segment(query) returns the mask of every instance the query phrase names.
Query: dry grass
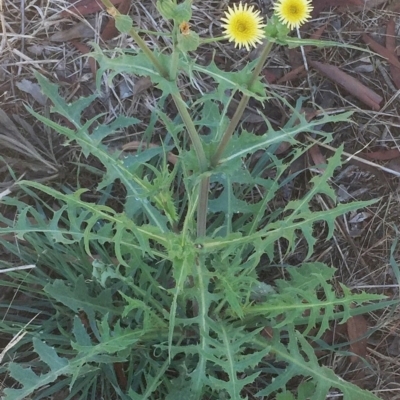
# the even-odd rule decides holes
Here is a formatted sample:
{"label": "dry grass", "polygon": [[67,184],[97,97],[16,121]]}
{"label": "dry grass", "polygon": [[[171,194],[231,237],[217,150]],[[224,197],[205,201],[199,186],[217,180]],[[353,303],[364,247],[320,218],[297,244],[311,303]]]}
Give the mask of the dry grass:
{"label": "dry grass", "polygon": [[[310,101],[306,107],[314,108],[321,106],[327,109],[355,109],[354,123],[335,125],[334,141],[321,150],[326,155],[343,143],[349,156],[333,184],[349,193],[349,198],[359,199],[380,198],[379,202],[368,209],[369,217],[358,223],[351,222],[349,216],[338,222],[334,240],[319,244],[314,259],[337,267],[337,280],[356,290],[369,290],[395,297],[400,293],[394,264],[389,261],[391,245],[397,234],[395,227],[399,225],[399,188],[400,164],[393,162],[388,167],[351,157],[361,151],[377,148],[397,148],[400,131],[398,92],[391,82],[388,66],[381,57],[352,49],[335,47],[311,51],[310,58],[339,66],[385,98],[381,111],[371,111],[353,97],[311,69],[306,77],[283,84],[272,84],[271,89],[293,102],[301,95],[316,100],[316,105]],[[32,95],[21,90],[18,85],[25,79],[34,83],[33,71],[38,71],[59,84],[64,95],[71,99],[95,92],[94,78],[87,59],[69,42],[51,41],[52,36],[80,22],[86,25],[86,37],[79,40],[84,43],[94,40],[105,48],[135,48],[133,41],[123,35],[104,43],[100,40],[100,27],[109,19],[104,11],[90,16],[90,25],[83,16],[70,19],[60,17],[60,12],[68,8],[70,3],[65,0],[25,1],[3,0],[3,12],[0,19],[3,34],[0,46],[0,108],[6,116],[0,120],[0,141],[3,159],[0,165],[1,179],[0,188],[11,188],[15,179],[23,178],[74,184],[75,177],[68,182],[67,176],[74,176],[81,155],[76,149],[64,147],[57,136],[37,122],[25,109],[24,104],[45,115],[49,114],[49,103],[40,104]],[[400,321],[396,310],[386,310],[381,313],[368,316],[369,325],[374,331],[368,342],[368,368],[349,364],[348,357],[336,357],[322,360],[342,376],[376,392],[382,399],[400,399],[400,364],[398,360],[400,349]],[[114,138],[116,146],[143,136],[150,109],[154,107],[157,91],[149,89],[135,93],[135,88],[140,82],[135,76],[120,76],[111,88],[102,88],[104,94],[90,113],[107,112],[110,119],[119,114],[134,115],[145,121],[137,130]],[[360,40],[361,33],[368,32],[379,41],[384,41],[384,25],[389,16],[398,17],[382,8],[353,13],[324,12],[301,31],[305,38],[316,28],[327,23],[323,38],[367,48]],[[245,50],[238,51],[224,41],[209,45],[202,45],[198,51],[199,62],[207,63],[215,56],[216,63],[232,71],[254,57],[255,52],[249,55]],[[220,33],[219,18],[227,5],[227,1],[205,0],[194,4],[193,28],[202,36]],[[132,2],[131,13],[135,22],[143,31],[156,31],[169,28],[156,12],[155,1]],[[273,51],[267,68],[280,77],[302,62],[299,51],[276,47]],[[276,126],[286,120],[288,111],[271,102],[264,111]],[[161,48],[170,45],[167,37],[143,34],[149,46]],[[194,82],[201,93],[212,89],[211,83],[200,76],[195,76]],[[268,14],[270,3],[261,0],[251,2]],[[261,109],[260,104],[252,103],[246,116],[257,115],[256,108]],[[183,78],[181,83],[187,97],[195,97]],[[250,128],[263,132],[263,122],[255,120]],[[89,187],[94,178],[88,171],[86,176],[80,177]],[[309,175],[303,175],[297,182],[299,186],[307,186]],[[157,130],[151,140],[158,143],[164,132]],[[331,206],[327,200],[321,197],[318,207],[327,208]],[[6,165],[11,166],[17,177],[11,175]],[[392,257],[399,259],[396,250]]]}

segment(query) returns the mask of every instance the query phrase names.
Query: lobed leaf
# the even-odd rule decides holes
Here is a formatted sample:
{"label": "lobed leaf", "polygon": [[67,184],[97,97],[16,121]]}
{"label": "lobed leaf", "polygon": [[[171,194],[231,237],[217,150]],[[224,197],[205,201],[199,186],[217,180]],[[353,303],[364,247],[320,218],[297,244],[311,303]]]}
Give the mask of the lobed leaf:
{"label": "lobed leaf", "polygon": [[33,338],[34,349],[42,361],[47,365],[49,372],[39,375],[32,371],[31,367],[23,368],[20,364],[10,363],[8,369],[10,376],[18,382],[23,387],[19,389],[14,389],[8,388],[4,389],[5,396],[3,400],[24,400],[31,394],[37,390],[56,381],[57,378],[63,375],[69,375],[73,371],[68,360],[64,358],[59,357],[54,348],[49,346],[43,342],[36,338]]}

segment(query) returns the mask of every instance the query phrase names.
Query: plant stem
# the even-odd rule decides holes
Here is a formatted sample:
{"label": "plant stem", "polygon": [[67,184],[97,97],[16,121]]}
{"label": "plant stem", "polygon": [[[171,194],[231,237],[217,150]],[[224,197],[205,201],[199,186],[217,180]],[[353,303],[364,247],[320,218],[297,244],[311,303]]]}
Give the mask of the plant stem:
{"label": "plant stem", "polygon": [[[169,79],[169,75],[167,70],[159,61],[154,54],[147,45],[145,41],[140,37],[136,30],[132,27],[129,31],[129,35],[135,40],[137,44],[143,52],[149,59],[155,67],[164,78]],[[103,4],[107,7],[107,12],[115,18],[121,15],[119,11],[113,5],[110,0],[101,0]]]}
{"label": "plant stem", "polygon": [[208,175],[207,177],[202,178],[199,187],[199,197],[197,211],[197,238],[205,236],[206,232],[207,218],[208,200],[209,184],[210,179]]}
{"label": "plant stem", "polygon": [[[188,133],[190,137],[198,159],[200,172],[203,173],[207,171],[208,167],[208,161],[205,154],[203,146],[192,119],[187,110],[186,105],[179,94],[173,94],[172,97],[180,115],[186,127]],[[206,229],[208,198],[209,178],[206,177],[201,180],[199,187],[199,197],[197,211],[197,237],[205,236]]]}
{"label": "plant stem", "polygon": [[133,27],[132,27],[129,32],[129,33],[136,42],[145,55],[149,58],[161,75],[163,77],[167,79],[169,78],[168,70],[163,66],[155,56],[154,54],[149,48],[145,42],[139,35]]}
{"label": "plant stem", "polygon": [[176,81],[177,75],[178,66],[179,58],[179,51],[177,47],[178,45],[177,32],[178,28],[174,20],[174,25],[172,34],[173,46],[172,59],[170,67],[169,76],[171,81]]}
{"label": "plant stem", "polygon": [[[243,114],[249,100],[250,96],[244,94],[235,112],[214,154],[211,159],[211,167],[215,167],[218,163],[235,130]],[[272,42],[268,42],[265,46],[253,72],[248,82],[249,89],[258,77],[272,48],[273,44]]]}
{"label": "plant stem", "polygon": [[203,38],[200,39],[200,43],[202,44],[218,42],[221,41],[226,40],[226,36],[221,36],[219,37]]}
{"label": "plant stem", "polygon": [[[152,63],[163,78],[172,81],[176,80],[179,55],[176,38],[177,28],[175,24],[172,35],[174,42],[170,72],[161,64],[147,45],[141,38],[133,26],[129,31],[130,36],[134,39],[139,47]],[[198,133],[195,127],[194,123],[180,94],[172,94],[173,100],[184,123],[196,153],[201,173],[206,172],[208,168],[208,162]],[[201,179],[199,190],[199,203],[197,213],[197,236],[204,236],[206,231],[206,223],[208,196],[209,177]],[[107,12],[115,18],[120,15],[119,11],[114,7],[110,0],[101,0],[103,4],[107,7]]]}
{"label": "plant stem", "polygon": [[172,97],[180,115],[185,125],[193,146],[195,150],[198,160],[201,172],[205,172],[208,168],[208,162],[198,133],[196,129],[192,119],[187,109],[186,103],[183,100],[179,94],[171,94]]}

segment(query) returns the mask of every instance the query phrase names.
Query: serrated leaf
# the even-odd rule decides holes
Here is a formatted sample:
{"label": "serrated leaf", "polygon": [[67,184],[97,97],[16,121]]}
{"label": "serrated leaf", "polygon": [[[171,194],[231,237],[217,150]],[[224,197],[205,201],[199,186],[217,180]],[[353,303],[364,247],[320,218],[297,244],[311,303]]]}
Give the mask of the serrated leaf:
{"label": "serrated leaf", "polygon": [[44,288],[44,291],[56,301],[60,302],[77,314],[80,310],[84,311],[88,318],[91,328],[98,338],[99,335],[96,321],[95,313],[99,313],[103,316],[108,314],[113,315],[118,315],[122,311],[120,307],[115,307],[113,304],[111,289],[103,290],[95,297],[89,294],[88,287],[84,280],[83,276],[79,276],[76,281],[73,287],[68,287],[63,280],[56,280],[52,283],[47,284]]}
{"label": "serrated leaf", "polygon": [[[153,84],[163,91],[164,95],[173,94],[178,94],[179,90],[175,82],[168,79],[162,76],[145,54],[141,53],[134,55],[124,54],[110,58],[106,56],[99,46],[93,44],[95,51],[89,54],[98,61],[100,67],[96,78],[97,87],[100,87],[100,81],[103,75],[107,71],[109,71],[109,83],[117,74],[126,73],[141,76],[145,76],[150,78]],[[154,52],[155,56],[162,65],[169,66],[171,61],[171,56],[163,53]]]}
{"label": "serrated leaf", "polygon": [[33,338],[34,349],[40,358],[48,367],[51,371],[37,376],[30,368],[24,368],[18,364],[14,363],[10,363],[8,370],[12,378],[16,380],[22,387],[21,389],[12,389],[8,388],[4,390],[5,396],[4,400],[24,400],[31,394],[37,390],[54,382],[60,375],[67,375],[71,373],[71,369],[67,359],[59,357],[54,348],[51,347],[36,338]]}
{"label": "serrated leaf", "polygon": [[[319,323],[318,331],[313,335],[319,339],[328,328],[331,320],[338,319],[336,307],[343,307],[343,317],[341,317],[341,323],[348,319],[354,311],[354,303],[359,304],[366,301],[381,300],[385,298],[384,296],[367,294],[353,294],[349,291],[344,291],[342,296],[337,296],[331,284],[327,282],[332,278],[335,270],[321,263],[307,263],[297,268],[287,268],[290,278],[289,280],[276,280],[277,292],[271,292],[266,298],[264,304],[250,305],[243,310],[244,315],[261,315],[270,320],[274,321],[274,328],[282,328],[288,325],[306,325],[301,334],[306,335]],[[324,299],[320,299],[323,292]]]}
{"label": "serrated leaf", "polygon": [[286,386],[286,383],[292,378],[299,375],[313,378],[313,382],[315,386],[314,392],[310,398],[312,400],[319,400],[325,398],[332,388],[338,389],[342,392],[344,400],[357,400],[361,399],[370,400],[380,400],[374,394],[340,378],[330,369],[326,367],[321,367],[315,354],[315,350],[301,334],[293,330],[293,327],[288,326],[287,328],[289,335],[289,342],[287,347],[281,344],[278,339],[274,340],[272,347],[272,351],[276,354],[278,360],[285,361],[290,366],[264,389],[258,392],[256,396],[267,396]]}
{"label": "serrated leaf", "polygon": [[[233,137],[228,146],[220,162],[221,164],[229,162],[232,160],[246,156],[248,154],[252,154],[257,151],[263,149],[268,149],[272,144],[285,142],[292,143],[296,142],[295,137],[302,132],[313,132],[317,126],[331,122],[347,121],[352,112],[347,112],[332,116],[325,116],[321,119],[317,119],[307,122],[304,115],[298,114],[300,121],[298,124],[293,127],[284,126],[280,131],[275,131],[269,123],[267,134],[261,135],[256,135],[243,130],[240,135]],[[322,132],[318,132],[321,134],[326,134]]]}
{"label": "serrated leaf", "polygon": [[267,98],[265,90],[265,85],[262,83],[260,78],[256,79],[252,85],[248,88],[248,83],[251,72],[254,67],[254,63],[247,64],[242,70],[234,72],[227,72],[219,69],[213,60],[209,65],[205,66],[189,63],[185,67],[185,69],[190,69],[194,71],[200,72],[213,78],[222,88],[218,90],[227,90],[232,89],[241,91],[244,94],[253,97],[259,101],[263,101]]}
{"label": "serrated leaf", "polygon": [[[100,188],[105,186],[119,179],[123,184],[127,191],[127,201],[135,201],[140,202],[141,208],[144,211],[151,222],[165,232],[167,231],[166,223],[167,219],[163,214],[154,207],[148,199],[151,193],[151,187],[131,170],[131,165],[126,166],[123,160],[120,160],[117,154],[110,153],[105,145],[99,144],[99,137],[109,134],[111,130],[104,128],[99,128],[99,133],[93,137],[88,133],[88,129],[99,116],[81,125],[80,116],[84,108],[94,100],[93,96],[84,100],[80,99],[70,104],[66,104],[58,93],[58,87],[39,74],[35,74],[38,80],[44,93],[55,103],[54,110],[73,122],[77,129],[76,131],[61,126],[31,110],[29,111],[41,121],[66,136],[71,140],[75,140],[81,147],[85,154],[91,154],[99,159],[107,169],[107,171],[100,186]],[[130,203],[125,208],[127,214],[132,218]],[[123,118],[118,121],[124,124],[134,121]],[[149,155],[154,155],[154,149],[150,149],[143,152]],[[156,149],[156,151],[162,152],[162,149]],[[111,125],[112,129],[116,125]]]}

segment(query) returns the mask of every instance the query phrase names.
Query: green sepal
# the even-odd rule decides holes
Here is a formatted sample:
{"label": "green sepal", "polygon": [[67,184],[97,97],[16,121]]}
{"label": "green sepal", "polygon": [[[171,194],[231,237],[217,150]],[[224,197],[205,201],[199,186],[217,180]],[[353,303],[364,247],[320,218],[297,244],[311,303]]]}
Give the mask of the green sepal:
{"label": "green sepal", "polygon": [[132,19],[127,15],[121,14],[117,14],[115,17],[115,25],[119,32],[124,33],[129,33],[132,27]]}
{"label": "green sepal", "polygon": [[183,52],[194,51],[198,48],[200,42],[199,40],[199,36],[196,32],[190,31],[189,34],[183,34],[179,33],[177,37],[179,49]]}
{"label": "green sepal", "polygon": [[264,29],[266,36],[270,42],[274,42],[280,44],[286,44],[286,40],[287,36],[291,29],[285,24],[280,21],[277,15],[273,14],[268,20],[267,24]]}
{"label": "green sepal", "polygon": [[165,19],[170,20],[174,20],[178,24],[191,20],[192,12],[191,8],[192,4],[192,0],[186,0],[180,4],[176,4],[176,1],[170,0],[157,0],[157,8],[160,13]]}
{"label": "green sepal", "polygon": [[157,1],[156,5],[157,9],[164,18],[168,20],[173,19],[176,6],[176,2],[171,0],[157,0]]}
{"label": "green sepal", "polygon": [[175,9],[175,14],[173,17],[174,21],[178,24],[180,24],[183,22],[189,21],[191,19],[192,15],[192,0],[185,0],[185,1],[177,5]]}

